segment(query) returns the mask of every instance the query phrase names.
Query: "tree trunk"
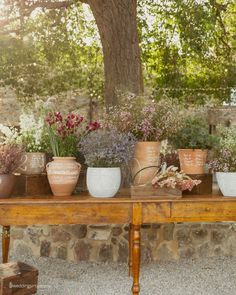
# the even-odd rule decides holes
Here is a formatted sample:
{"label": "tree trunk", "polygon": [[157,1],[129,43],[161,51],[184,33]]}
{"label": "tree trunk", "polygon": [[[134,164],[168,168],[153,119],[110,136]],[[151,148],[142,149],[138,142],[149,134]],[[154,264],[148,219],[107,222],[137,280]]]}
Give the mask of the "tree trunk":
{"label": "tree trunk", "polygon": [[90,6],[96,21],[98,28],[103,48],[105,79],[105,100],[107,105],[118,104],[117,91],[128,91],[137,94],[141,94],[143,91],[143,82],[140,50],[138,37],[137,24],[137,0],[85,0]]}

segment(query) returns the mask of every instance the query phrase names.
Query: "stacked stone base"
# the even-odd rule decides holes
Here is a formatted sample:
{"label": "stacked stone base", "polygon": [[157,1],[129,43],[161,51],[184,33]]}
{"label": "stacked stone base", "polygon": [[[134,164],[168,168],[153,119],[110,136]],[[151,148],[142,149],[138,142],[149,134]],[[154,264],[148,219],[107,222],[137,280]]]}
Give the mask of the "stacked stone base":
{"label": "stacked stone base", "polygon": [[[113,262],[127,262],[128,254],[128,225],[122,226],[115,225],[111,226],[105,226],[67,225],[65,226],[21,227],[16,227],[12,228],[11,251],[18,255],[29,255],[58,258],[71,261]],[[236,225],[233,223],[223,223],[203,224],[187,223],[183,224],[144,225],[142,229],[142,262],[177,260],[183,258],[189,258],[210,257],[222,255],[229,256],[236,256]]]}

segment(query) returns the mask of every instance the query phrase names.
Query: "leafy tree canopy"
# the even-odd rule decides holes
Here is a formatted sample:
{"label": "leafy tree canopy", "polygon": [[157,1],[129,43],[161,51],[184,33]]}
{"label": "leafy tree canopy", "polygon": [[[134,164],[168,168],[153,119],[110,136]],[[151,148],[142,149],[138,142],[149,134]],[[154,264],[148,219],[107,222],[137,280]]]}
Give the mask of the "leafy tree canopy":
{"label": "leafy tree canopy", "polygon": [[[231,89],[236,86],[236,1],[230,0],[138,0],[138,18],[143,67],[146,86],[151,90],[154,96],[158,99],[164,95],[177,98],[181,101],[202,104],[207,102],[211,99],[221,102],[229,99]],[[0,0],[1,4],[5,3],[0,20],[0,80],[3,85],[9,85],[15,89],[18,97],[24,100],[30,100],[39,96],[45,97],[69,90],[85,89],[93,98],[101,98],[103,91],[103,76],[102,51],[95,23],[86,5],[76,2],[60,9],[33,8],[34,1],[30,1],[31,14],[21,13],[25,9],[18,4],[23,1],[16,1]]]}

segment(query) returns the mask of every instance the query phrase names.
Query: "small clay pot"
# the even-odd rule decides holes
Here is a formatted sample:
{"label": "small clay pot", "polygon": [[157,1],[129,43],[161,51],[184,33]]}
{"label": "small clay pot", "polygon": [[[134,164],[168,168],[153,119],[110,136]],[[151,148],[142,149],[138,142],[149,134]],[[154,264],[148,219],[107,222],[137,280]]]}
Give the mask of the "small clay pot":
{"label": "small clay pot", "polygon": [[[132,162],[132,175],[133,179],[135,176],[134,183],[135,184],[145,184],[151,182],[157,172],[158,168],[157,167],[159,164],[160,160],[160,156],[161,142],[156,141],[158,142],[140,142],[136,143],[135,149],[135,153],[134,158]],[[143,170],[142,169],[144,168],[148,168]],[[139,172],[141,170],[143,171]]]}
{"label": "small clay pot", "polygon": [[11,174],[0,174],[0,198],[6,198],[10,197],[13,191],[15,183],[15,175]]}
{"label": "small clay pot", "polygon": [[207,156],[208,150],[194,149],[179,149],[178,151],[180,163],[180,168],[187,174],[203,174],[205,173],[205,169]]}
{"label": "small clay pot", "polygon": [[81,166],[77,161],[76,163],[76,158],[72,157],[53,157],[53,161],[48,163],[46,167],[49,183],[54,196],[64,197],[65,196],[70,196],[74,191],[76,187],[78,180],[81,168]]}
{"label": "small clay pot", "polygon": [[23,154],[21,158],[21,162],[19,168],[17,169],[17,173],[20,173],[24,175],[39,175],[45,172],[46,164],[46,155],[45,153],[37,152],[27,152]]}

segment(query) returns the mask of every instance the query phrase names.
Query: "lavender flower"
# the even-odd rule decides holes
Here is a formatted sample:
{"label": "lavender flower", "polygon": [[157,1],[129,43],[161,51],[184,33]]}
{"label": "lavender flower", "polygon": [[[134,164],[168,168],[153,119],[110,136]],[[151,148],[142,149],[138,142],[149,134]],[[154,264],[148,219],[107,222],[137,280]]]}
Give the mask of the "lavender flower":
{"label": "lavender flower", "polygon": [[134,153],[135,139],[132,134],[127,134],[121,133],[114,129],[110,130],[103,130],[101,129],[89,134],[81,140],[79,145],[80,151],[85,157],[86,163],[89,167],[118,167],[123,164],[127,164],[132,158]]}

